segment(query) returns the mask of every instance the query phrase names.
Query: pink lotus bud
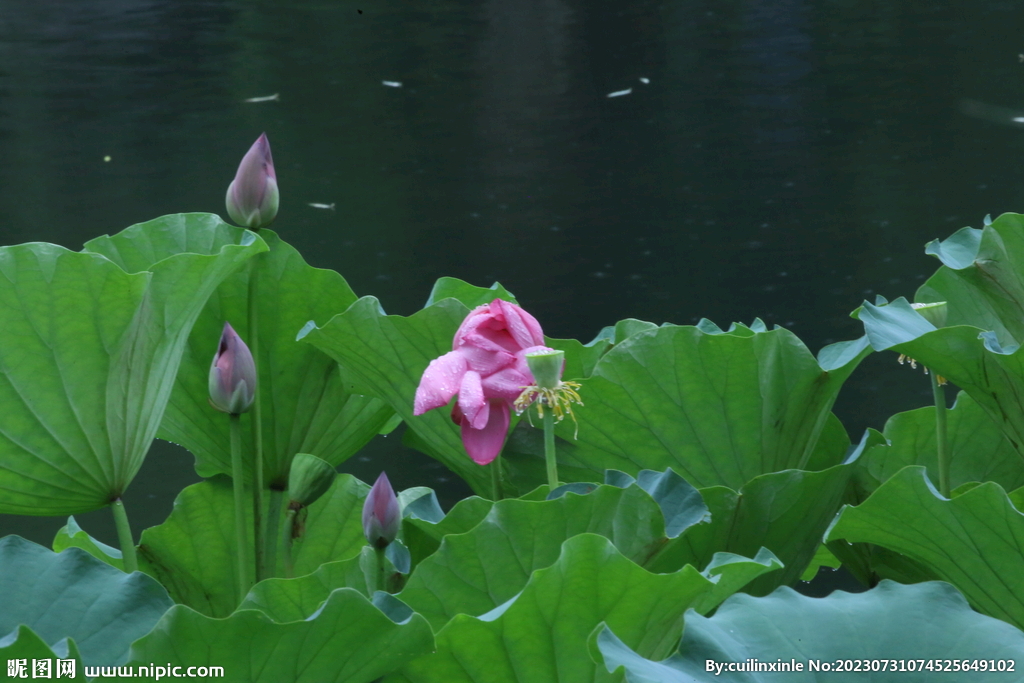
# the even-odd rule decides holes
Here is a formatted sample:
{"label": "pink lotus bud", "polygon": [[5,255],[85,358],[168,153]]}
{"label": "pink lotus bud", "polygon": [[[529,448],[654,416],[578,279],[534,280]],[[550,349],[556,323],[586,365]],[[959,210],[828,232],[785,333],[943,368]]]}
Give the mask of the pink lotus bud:
{"label": "pink lotus bud", "polygon": [[210,403],[219,410],[236,415],[248,411],[254,399],[257,378],[255,365],[250,350],[229,324],[225,322],[218,348],[212,363],[209,376]]}
{"label": "pink lotus bud", "polygon": [[391,486],[386,474],[382,472],[371,489],[365,501],[362,514],[362,519],[364,534],[369,544],[377,548],[384,548],[394,540],[398,532],[401,521],[401,510],[395,493]]}
{"label": "pink lotus bud", "polygon": [[235,177],[229,186],[226,197],[227,211],[232,220],[241,226],[256,230],[269,225],[277,215],[279,203],[279,192],[269,142],[264,132],[244,156],[239,166]]}

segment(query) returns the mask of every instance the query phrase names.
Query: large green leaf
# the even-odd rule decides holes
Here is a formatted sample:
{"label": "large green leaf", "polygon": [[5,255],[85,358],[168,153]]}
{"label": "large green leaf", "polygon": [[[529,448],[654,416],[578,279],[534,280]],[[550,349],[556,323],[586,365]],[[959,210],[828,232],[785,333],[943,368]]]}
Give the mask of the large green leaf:
{"label": "large green leaf", "polygon": [[[632,473],[642,469],[662,470],[671,467],[696,487],[727,486],[736,490],[758,475],[791,468],[806,469],[829,417],[832,405],[844,380],[868,352],[866,339],[823,348],[819,362],[789,330],[759,331],[735,324],[727,334],[707,324],[702,327],[670,326],[634,333],[605,354],[580,390],[586,405],[576,410],[579,420],[579,439],[565,457],[595,470],[616,469]],[[566,440],[572,440],[574,426],[563,420],[558,433]],[[844,454],[835,452],[829,465],[839,462]]]}
{"label": "large green leaf", "polygon": [[968,325],[995,332],[1001,344],[1019,343],[1024,337],[1024,216],[1007,212],[981,230],[963,228],[946,240],[929,242],[925,252],[938,258],[944,265],[918,289],[914,299],[920,302],[947,301],[947,326]]}
{"label": "large green leaf", "polygon": [[415,568],[421,560],[434,553],[439,547],[443,538],[448,535],[466,533],[483,520],[494,505],[493,501],[474,496],[460,500],[442,519],[435,522],[408,516],[403,521],[403,538],[410,551],[412,564]]}
{"label": "large green leaf", "polygon": [[[308,618],[320,608],[331,592],[339,588],[352,588],[370,599],[378,589],[376,585],[377,579],[376,552],[369,546],[364,546],[359,554],[346,560],[325,563],[312,573],[296,578],[271,578],[256,584],[237,609],[259,609],[278,622],[297,621]],[[385,574],[396,572],[394,565],[385,559]]]}
{"label": "large green leaf", "polygon": [[[461,477],[478,493],[490,492],[490,470],[476,465],[465,452],[457,426],[451,421],[448,408],[432,410],[421,416],[413,416],[413,400],[421,377],[430,361],[450,351],[454,334],[470,310],[466,303],[454,298],[442,298],[409,317],[385,315],[375,297],[364,297],[320,327],[311,325],[304,328],[302,338],[336,360],[360,388],[386,401],[408,424],[424,445],[425,450]],[[472,305],[482,296],[510,298],[502,289],[486,290],[446,279],[441,288],[442,292],[459,294]]]}
{"label": "large green leaf", "polygon": [[75,253],[54,245],[39,243],[0,248],[0,327],[5,335],[0,357],[0,513],[62,515],[97,509],[120,497],[140,467],[160,423],[191,326],[215,287],[244,262],[267,247],[254,233],[236,230],[229,239],[220,239],[223,225],[213,219],[172,216],[131,227],[112,240],[128,244],[168,239],[180,242],[180,252],[127,273],[106,257],[93,253]]}
{"label": "large green leaf", "polygon": [[[259,375],[265,472],[267,484],[285,490],[291,460],[297,451],[313,454],[335,465],[345,460],[376,435],[393,413],[382,401],[353,393],[333,360],[310,345],[295,342],[297,333],[309,319],[325,320],[348,307],[357,298],[338,272],[310,267],[293,248],[268,229],[259,232],[270,250],[253,261],[260,272],[256,291],[259,338]],[[249,267],[225,280],[209,300],[190,333],[173,392],[157,436],[184,446],[196,456],[196,469],[203,477],[230,473],[229,419],[209,404],[208,374],[224,322],[228,320],[247,344],[254,345],[248,326]],[[121,236],[91,241],[87,246],[108,256],[130,272],[184,248],[175,239],[166,238],[142,243]],[[252,441],[249,412],[243,415],[243,447],[248,453]],[[218,240],[231,240],[239,230],[220,223]],[[246,476],[251,477],[248,458]]]}
{"label": "large green leaf", "polygon": [[[524,588],[532,573],[554,563],[567,539],[586,533],[608,538],[624,556],[641,566],[656,564],[667,548],[684,538],[687,531],[707,522],[707,510],[696,491],[673,473],[644,472],[637,482],[619,472],[618,484],[591,487],[583,496],[572,491],[573,485],[560,488],[547,500],[506,500],[495,503],[484,519],[467,532],[445,536],[438,550],[417,565],[400,597],[429,620],[436,631],[457,614],[479,615],[502,604]],[[772,553],[758,549],[748,555],[753,561],[730,554],[709,554],[702,565],[707,576],[719,576],[716,589],[700,607],[708,609],[761,574],[776,570],[781,566]],[[681,570],[680,565],[658,571],[668,572]]]}
{"label": "large green leaf", "polygon": [[213,619],[179,604],[170,610],[151,633],[133,644],[131,655],[131,664],[168,663],[172,666],[195,666],[222,667],[225,680],[254,683],[368,683],[398,668],[408,660],[433,650],[433,637],[427,622],[390,598],[383,612],[355,589],[343,588],[332,592],[319,610],[307,619],[281,623],[256,610],[241,610],[224,619]]}
{"label": "large green leaf", "polygon": [[73,638],[81,652],[82,661],[87,665],[113,665],[126,661],[130,643],[148,632],[173,604],[165,589],[150,577],[137,572],[128,575],[74,547],[59,554],[17,536],[0,538],[0,593],[3,597],[3,607],[0,611],[0,639],[25,624],[53,648],[64,638]]}
{"label": "large green leaf", "polygon": [[[764,683],[782,681],[789,683],[843,683],[847,682],[949,679],[953,681],[991,680],[1024,682],[1024,633],[1004,623],[973,612],[960,594],[946,583],[934,582],[906,586],[885,580],[869,592],[853,594],[837,591],[825,598],[808,598],[784,586],[768,597],[756,598],[740,594],[728,599],[713,617],[705,618],[691,610],[685,617],[685,631],[677,653],[662,662],[642,654],[618,636],[618,630],[610,624],[595,632],[590,648],[602,671],[615,671],[623,667],[628,683]],[[747,672],[709,670],[708,666],[755,663],[776,665],[776,670]],[[980,665],[990,666],[998,661],[1005,670],[987,674],[977,672]],[[828,666],[828,670],[811,671],[811,661]],[[974,670],[961,670],[965,663]],[[847,664],[851,670],[836,669]]]}
{"label": "large green leaf", "polygon": [[[582,533],[598,534],[609,538],[627,558],[642,564],[663,546],[665,524],[660,508],[647,492],[637,486],[626,487],[600,486],[587,495],[568,494],[550,501],[528,501],[508,499],[496,503],[484,519],[466,533],[445,536],[438,550],[418,564],[401,595],[402,600],[428,619],[436,631],[457,613],[480,615],[511,598],[525,586],[532,572],[551,565],[558,557],[564,541]],[[692,503],[704,509],[699,498]]]}
{"label": "large green leaf", "polygon": [[826,529],[841,505],[853,467],[850,462],[819,472],[788,470],[756,477],[737,492],[725,487],[710,487],[699,490],[711,514],[710,524],[693,525],[675,542],[667,545],[649,568],[653,571],[670,571],[686,564],[704,567],[716,552],[728,552],[751,558],[763,547],[771,551],[785,565],[783,570],[759,578],[744,590],[756,594],[767,594],[779,586],[795,582],[812,561]]}
{"label": "large green leaf", "polygon": [[[1008,491],[1024,486],[1024,466],[1016,452],[997,425],[967,393],[960,392],[952,409],[947,412],[947,436],[950,455],[950,484],[953,489],[969,482],[995,481]],[[858,502],[863,500],[882,483],[906,466],[919,465],[926,467],[932,480],[938,482],[936,447],[935,406],[930,406],[893,415],[884,426],[884,437],[889,443],[876,445],[866,450],[859,460],[854,476],[858,492]]]}
{"label": "large green leaf", "polygon": [[[185,488],[177,498],[172,513],[162,525],[145,530],[138,549],[140,569],[158,579],[177,601],[210,616],[225,616],[233,611],[237,604],[236,548],[232,486],[227,478],[218,477]],[[359,554],[366,542],[362,530],[360,511],[369,487],[354,477],[342,474],[336,478],[331,490],[307,509],[304,535],[294,542],[293,553],[296,575],[313,572],[323,563],[345,559]]]}
{"label": "large green leaf", "polygon": [[714,591],[714,582],[690,566],[670,574],[652,574],[625,558],[607,538],[591,534],[583,534],[566,540],[556,561],[547,568],[535,571],[521,592],[488,613],[475,616],[464,614],[456,616],[437,633],[437,653],[412,660],[400,673],[384,680],[423,683],[513,683],[521,681],[557,681],[567,683],[601,680],[587,649],[587,637],[600,622],[607,622],[632,647],[652,658],[662,658],[674,648],[682,627],[682,616],[687,608],[701,602],[704,596]]}
{"label": "large green leaf", "polygon": [[997,340],[995,332],[965,325],[936,329],[918,313],[902,297],[884,306],[874,306],[866,301],[859,315],[875,350],[890,349],[909,356],[960,387],[970,395],[999,426],[1017,452],[1024,457],[1024,398],[1024,353],[1016,345],[1004,346]]}
{"label": "large green leaf", "polygon": [[844,540],[872,543],[905,555],[956,586],[977,610],[1021,627],[1024,623],[1024,516],[1013,506],[1004,491],[995,483],[983,484],[951,499],[945,499],[933,488],[923,467],[907,467],[892,477],[859,506],[844,508],[826,534],[826,541]]}

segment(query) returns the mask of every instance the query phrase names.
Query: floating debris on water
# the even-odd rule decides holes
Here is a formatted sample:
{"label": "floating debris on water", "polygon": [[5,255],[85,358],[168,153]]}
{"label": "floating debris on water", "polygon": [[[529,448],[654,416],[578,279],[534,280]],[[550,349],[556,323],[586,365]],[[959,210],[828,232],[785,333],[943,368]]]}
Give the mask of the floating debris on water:
{"label": "floating debris on water", "polygon": [[263,96],[248,98],[242,101],[245,103],[257,103],[273,101],[280,101],[279,93],[275,93],[267,96]]}
{"label": "floating debris on water", "polygon": [[398,88],[402,87],[402,82],[394,81],[389,81],[385,80],[381,82],[384,86]]}
{"label": "floating debris on water", "polygon": [[959,102],[959,109],[963,114],[995,123],[1014,125],[1024,124],[1024,111],[990,104],[976,100],[964,99]]}
{"label": "floating debris on water", "polygon": [[628,89],[612,92],[606,95],[609,98],[624,96],[629,94],[632,92],[632,88],[626,88]]}
{"label": "floating debris on water", "polygon": [[641,77],[640,76],[639,81],[644,84],[649,84],[651,80],[645,77]]}
{"label": "floating debris on water", "polygon": [[312,202],[307,204],[309,206],[318,209],[330,210],[334,211],[336,207],[336,203],[325,204],[327,203],[320,203]]}

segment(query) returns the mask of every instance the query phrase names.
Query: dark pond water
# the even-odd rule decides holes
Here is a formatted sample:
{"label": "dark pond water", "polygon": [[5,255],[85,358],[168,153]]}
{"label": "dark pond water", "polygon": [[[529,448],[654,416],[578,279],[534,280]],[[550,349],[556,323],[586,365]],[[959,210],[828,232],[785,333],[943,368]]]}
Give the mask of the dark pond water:
{"label": "dark pond water", "polygon": [[[422,306],[436,277],[450,275],[484,286],[499,279],[554,337],[592,338],[602,327],[625,317],[689,324],[704,316],[722,325],[757,318],[792,329],[811,349],[862,334],[847,314],[866,297],[910,295],[937,266],[922,246],[965,225],[980,227],[983,215],[1024,209],[1021,159],[1024,153],[1024,63],[1020,6],[1013,2],[869,3],[846,0],[649,1],[533,0],[320,2],[4,0],[0,6],[0,244],[48,240],[77,250],[85,240],[156,216],[183,211],[223,212],[224,191],[242,154],[262,130],[271,138],[283,201],[275,229],[314,265],[341,271],[359,295],[375,294],[389,313],[410,314]],[[882,354],[868,358],[848,383],[835,408],[855,441],[868,425],[880,429],[890,414],[929,403],[928,381]],[[188,453],[158,444],[125,499],[137,533],[165,518],[179,489],[196,480]],[[439,488],[446,507],[465,492],[438,465],[403,448],[394,434],[380,439],[342,468],[371,480],[385,467],[398,487],[422,484]],[[0,528],[47,544],[63,520],[0,516]],[[107,510],[80,516],[86,529],[113,544],[115,537]],[[243,102],[277,93],[280,101]]]}

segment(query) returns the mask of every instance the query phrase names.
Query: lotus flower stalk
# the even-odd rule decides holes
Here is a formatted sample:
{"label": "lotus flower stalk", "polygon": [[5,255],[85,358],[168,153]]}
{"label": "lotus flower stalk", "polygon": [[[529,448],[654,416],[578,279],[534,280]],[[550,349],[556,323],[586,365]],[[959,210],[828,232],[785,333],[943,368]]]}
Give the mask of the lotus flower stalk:
{"label": "lotus flower stalk", "polygon": [[[214,408],[230,414],[230,439],[235,517],[238,593],[239,600],[243,599],[249,588],[248,574],[246,570],[247,546],[247,536],[245,528],[245,495],[243,479],[244,470],[241,449],[241,437],[240,414],[247,411],[252,404],[256,387],[256,370],[252,356],[248,348],[229,323],[225,322],[209,374],[210,403]],[[260,537],[257,524],[257,544]],[[257,519],[259,509],[254,505]],[[257,549],[257,561],[261,554]]]}
{"label": "lotus flower stalk", "polygon": [[571,403],[583,404],[578,393],[579,383],[570,381],[564,382],[560,379],[564,371],[564,352],[543,347],[526,354],[527,363],[536,383],[525,387],[513,405],[519,415],[532,405],[536,404],[538,416],[542,419],[544,434],[545,457],[549,489],[553,491],[558,485],[558,479],[554,429],[556,418],[559,423],[566,414],[570,415],[578,427]]}

